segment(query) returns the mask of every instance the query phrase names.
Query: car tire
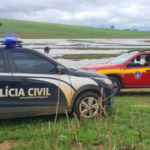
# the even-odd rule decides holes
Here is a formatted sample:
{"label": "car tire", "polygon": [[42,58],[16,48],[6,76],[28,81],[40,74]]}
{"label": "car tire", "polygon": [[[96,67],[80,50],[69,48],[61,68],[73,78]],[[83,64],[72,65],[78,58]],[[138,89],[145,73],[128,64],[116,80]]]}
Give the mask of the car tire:
{"label": "car tire", "polygon": [[[84,93],[78,97],[74,105],[74,106],[73,110],[75,114],[76,114],[78,118],[91,118],[97,115],[100,111],[99,99],[100,97],[95,93],[91,92],[88,92]],[[81,111],[82,113],[82,114],[80,113]]]}
{"label": "car tire", "polygon": [[119,94],[120,92],[121,87],[120,83],[118,79],[113,77],[109,77],[109,78],[112,82],[114,86],[114,91],[115,95],[114,93],[115,96]]}

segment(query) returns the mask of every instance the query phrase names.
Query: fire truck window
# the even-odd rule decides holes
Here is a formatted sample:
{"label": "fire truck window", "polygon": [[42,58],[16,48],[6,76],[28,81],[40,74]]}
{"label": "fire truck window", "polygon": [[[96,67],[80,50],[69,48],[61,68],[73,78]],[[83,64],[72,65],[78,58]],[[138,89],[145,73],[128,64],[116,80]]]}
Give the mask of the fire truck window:
{"label": "fire truck window", "polygon": [[147,66],[149,66],[149,55],[147,54],[143,55],[140,55],[136,57],[132,60],[130,61],[134,63],[134,67]]}

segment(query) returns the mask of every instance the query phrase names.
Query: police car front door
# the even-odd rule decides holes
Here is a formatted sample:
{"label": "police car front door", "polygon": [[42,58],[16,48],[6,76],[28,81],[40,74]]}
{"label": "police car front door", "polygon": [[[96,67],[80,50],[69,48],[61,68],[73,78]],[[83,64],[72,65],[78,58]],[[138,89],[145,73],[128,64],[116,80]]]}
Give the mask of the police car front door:
{"label": "police car front door", "polygon": [[[10,61],[12,64],[13,75],[16,83],[17,92],[16,101],[15,113],[19,113],[26,112],[26,116],[28,112],[30,115],[35,112],[39,114],[47,114],[56,110],[56,107],[58,98],[58,94],[59,76],[57,68],[56,70],[56,65],[49,61],[49,60],[46,56],[46,60],[43,56],[30,52],[24,51],[23,50],[19,51],[11,50],[13,51],[9,52]],[[60,90],[60,99],[61,99],[59,104],[60,108],[65,109],[68,107],[66,97],[62,90]],[[70,95],[72,90],[68,91]],[[67,76],[67,79],[69,83],[69,78]]]}

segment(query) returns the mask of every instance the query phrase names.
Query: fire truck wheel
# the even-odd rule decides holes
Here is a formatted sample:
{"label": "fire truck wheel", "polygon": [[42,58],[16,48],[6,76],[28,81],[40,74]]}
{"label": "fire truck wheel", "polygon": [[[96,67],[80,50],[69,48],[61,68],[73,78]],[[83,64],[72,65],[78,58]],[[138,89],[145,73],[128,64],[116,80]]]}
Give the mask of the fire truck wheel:
{"label": "fire truck wheel", "polygon": [[113,77],[109,77],[109,78],[112,82],[114,86],[114,91],[115,95],[114,93],[115,96],[119,94],[120,92],[121,87],[120,83],[118,79]]}

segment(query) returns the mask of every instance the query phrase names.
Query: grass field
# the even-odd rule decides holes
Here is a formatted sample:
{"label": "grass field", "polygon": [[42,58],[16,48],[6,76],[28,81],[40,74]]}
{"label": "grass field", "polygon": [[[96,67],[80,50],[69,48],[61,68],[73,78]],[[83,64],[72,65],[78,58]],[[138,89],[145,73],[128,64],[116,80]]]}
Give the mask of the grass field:
{"label": "grass field", "polygon": [[8,34],[11,34],[18,37],[23,38],[69,38],[150,38],[150,31],[135,31],[121,30],[111,29],[97,28],[91,27],[77,26],[60,24],[48,23],[42,22],[22,21],[18,20],[0,19],[0,21],[2,24],[2,26],[0,26],[0,37],[3,37]]}
{"label": "grass field", "polygon": [[[149,101],[150,93],[150,89],[144,90],[123,90],[120,95],[115,97],[115,103],[113,107],[106,110],[108,114],[111,131],[112,139],[112,145],[113,149],[116,145],[117,150],[121,150],[121,145],[118,136],[119,135],[122,142],[123,147],[126,150],[149,150],[150,148],[150,99]],[[54,139],[54,125],[55,115],[35,117],[22,118],[12,119],[0,120],[0,143],[6,142],[10,141],[18,146],[13,147],[12,150],[48,150],[46,143],[42,134],[42,129],[41,125],[43,122],[44,132],[48,143],[54,143],[58,140],[58,150],[77,150],[78,148],[76,143],[76,139],[73,128],[71,128],[71,145],[69,139],[68,125],[65,113],[64,115],[58,115],[58,118],[56,126],[56,135]],[[102,117],[102,121],[97,120],[98,126],[98,133],[97,131],[94,118],[85,120],[85,124],[81,125],[81,120],[79,121],[80,125],[80,130],[78,132],[77,123],[73,115],[69,115],[70,122],[74,124],[76,131],[77,137],[83,150],[97,150],[99,149],[108,150],[109,146],[109,140],[108,129],[105,124],[106,120],[104,116]],[[116,113],[118,109],[117,125],[118,135],[115,129],[115,124],[114,117]],[[50,127],[52,136],[52,142],[50,139],[48,127],[48,123],[50,120]],[[59,124],[61,118],[61,126]],[[59,131],[59,136],[57,135]],[[2,143],[0,147],[1,148]]]}

